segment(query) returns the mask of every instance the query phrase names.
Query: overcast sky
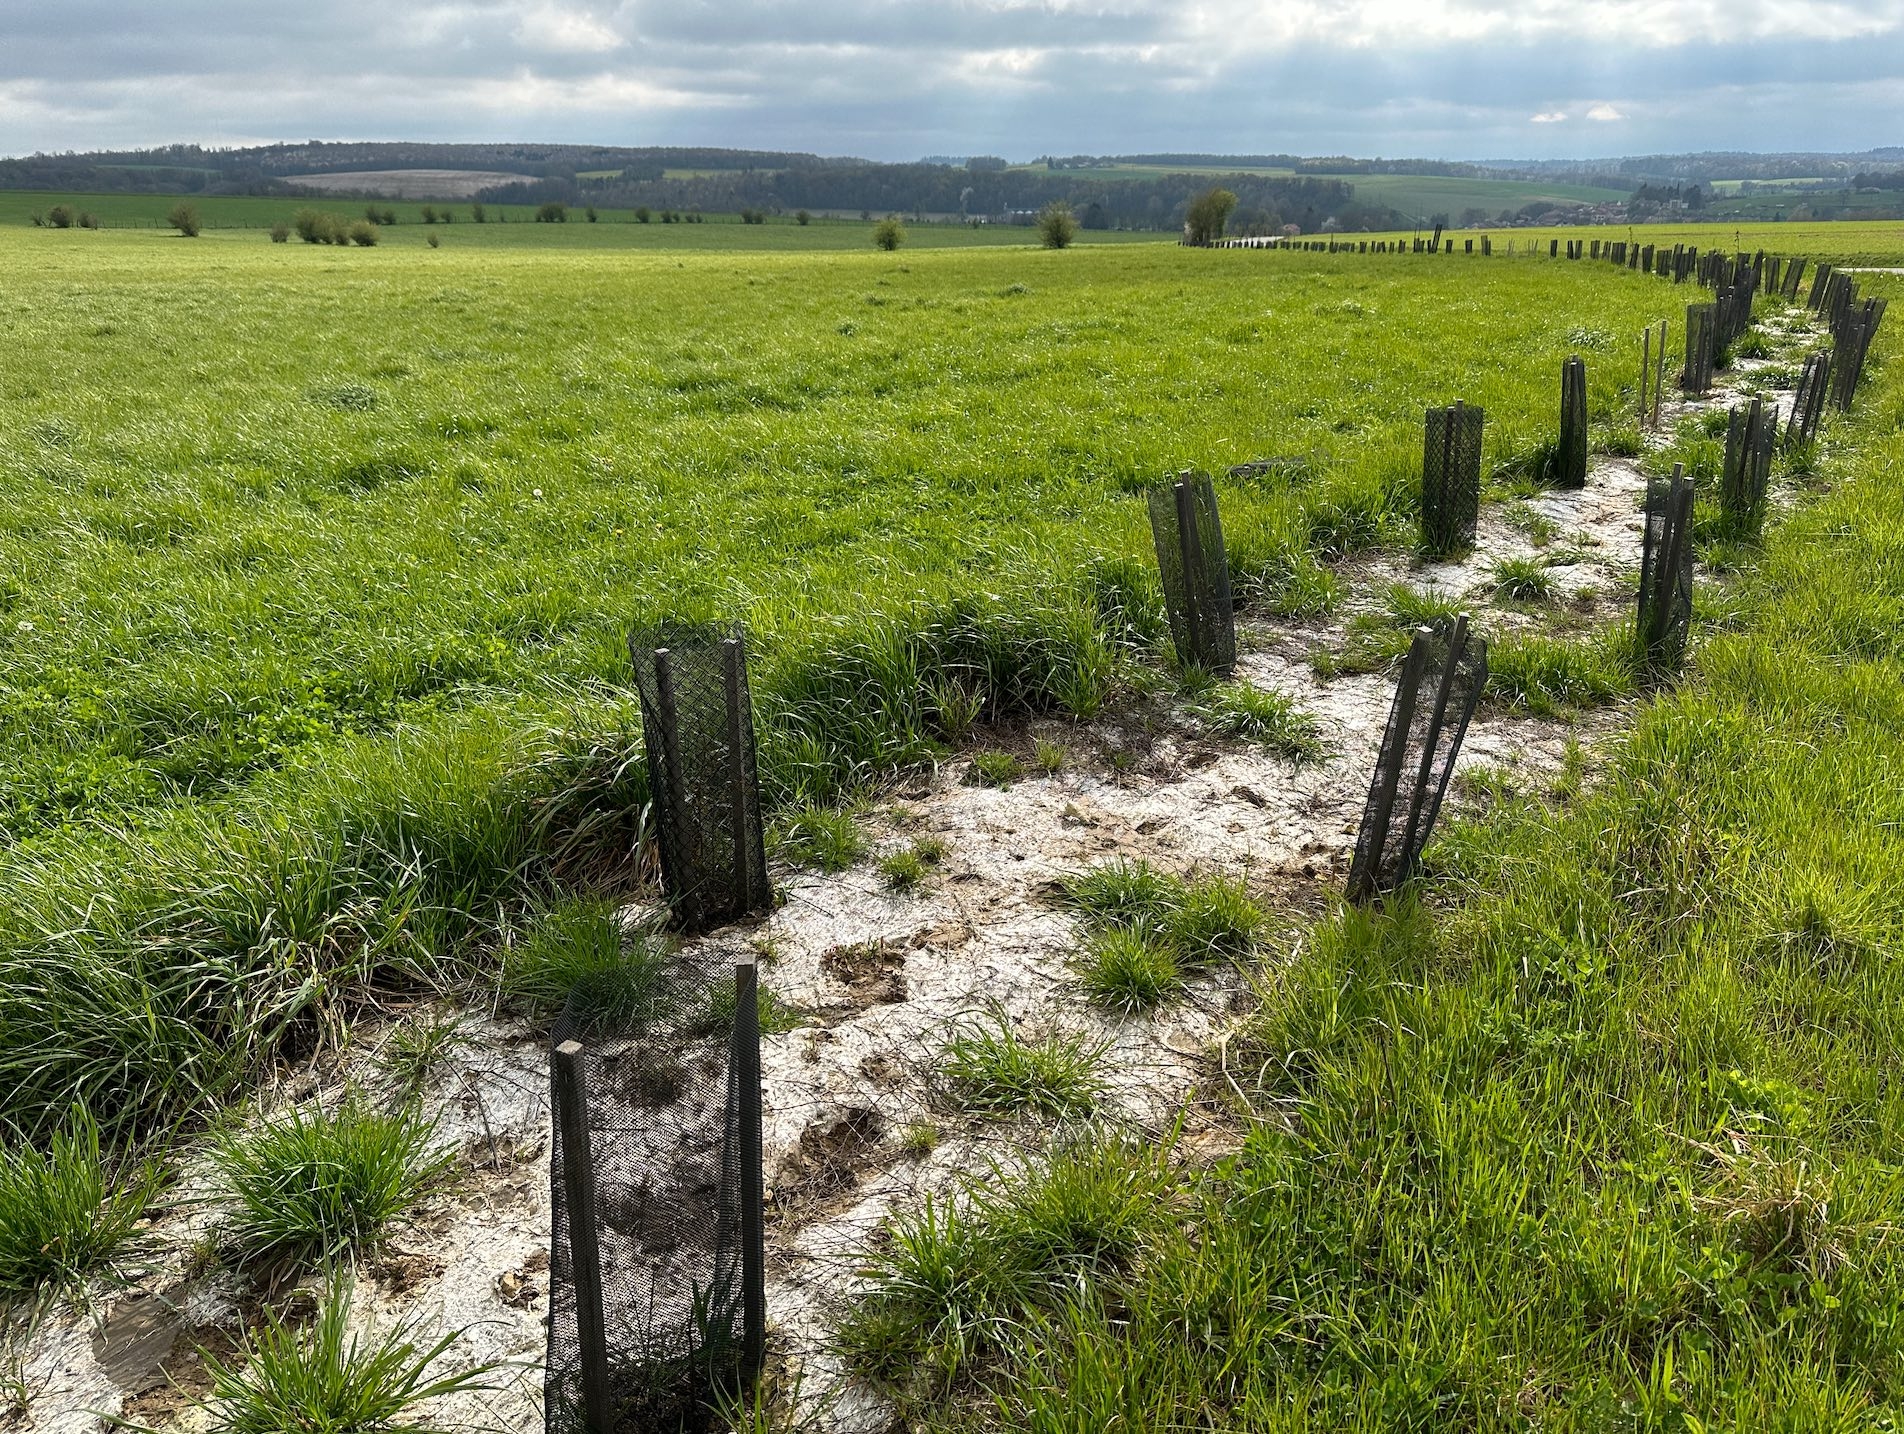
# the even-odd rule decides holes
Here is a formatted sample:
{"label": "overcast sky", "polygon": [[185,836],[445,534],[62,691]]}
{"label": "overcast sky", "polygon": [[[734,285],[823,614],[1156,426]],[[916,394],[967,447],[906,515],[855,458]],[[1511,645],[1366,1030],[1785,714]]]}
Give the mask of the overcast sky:
{"label": "overcast sky", "polygon": [[1854,150],[1904,142],[1904,0],[946,0],[627,0],[615,5],[533,0],[0,0],[0,154],[189,142],[224,145],[303,139],[549,140],[586,143],[718,145],[899,159],[979,153],[1281,152],[1440,157],[1570,157],[1703,149]]}

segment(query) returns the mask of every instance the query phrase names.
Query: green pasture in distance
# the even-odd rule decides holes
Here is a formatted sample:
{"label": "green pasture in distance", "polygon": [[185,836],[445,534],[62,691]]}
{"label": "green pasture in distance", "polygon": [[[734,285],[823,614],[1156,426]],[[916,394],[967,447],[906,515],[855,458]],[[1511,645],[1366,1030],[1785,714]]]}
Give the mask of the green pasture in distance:
{"label": "green pasture in distance", "polygon": [[1445,212],[1456,218],[1467,208],[1483,209],[1492,214],[1533,203],[1590,204],[1625,202],[1631,191],[1561,183],[1457,177],[1378,174],[1337,176],[1354,185],[1356,197],[1365,201],[1383,203],[1407,212],[1422,215]]}
{"label": "green pasture in distance", "polygon": [[[1904,264],[1904,220],[1852,221],[1651,224],[1498,229],[1482,227],[1446,231],[1459,252],[1464,240],[1473,239],[1478,253],[1483,235],[1491,239],[1496,257],[1505,254],[1511,242],[1517,254],[1532,250],[1545,257],[1551,240],[1575,240],[1622,241],[1671,247],[1676,243],[1696,246],[1700,251],[1753,252],[1760,249],[1781,256],[1802,256],[1834,263],[1881,265]],[[1310,239],[1336,238],[1347,241],[1410,240],[1416,231],[1304,236]]]}
{"label": "green pasture in distance", "polygon": [[[621,248],[714,250],[719,248],[813,250],[871,247],[871,222],[814,216],[806,227],[798,224],[793,214],[770,215],[762,225],[744,225],[738,214],[709,214],[698,224],[663,224],[655,211],[648,223],[640,223],[632,210],[599,210],[598,222],[586,221],[586,204],[571,205],[566,223],[535,223],[535,206],[484,204],[486,223],[475,223],[470,201],[430,201],[427,206],[454,215],[451,223],[423,224],[424,201],[353,199],[334,196],[184,198],[198,210],[205,227],[201,241],[229,232],[268,244],[268,230],[306,208],[354,219],[369,207],[397,214],[395,225],[380,226],[379,246],[425,247],[433,234],[441,247]],[[62,203],[93,213],[107,230],[134,229],[170,233],[167,218],[180,196],[110,194],[92,195],[0,190],[0,229],[31,226],[30,218]],[[906,222],[906,248],[1036,244],[1031,227]],[[1080,233],[1079,243],[1169,242],[1172,236],[1093,230]],[[78,243],[99,234],[75,229],[53,232]]]}

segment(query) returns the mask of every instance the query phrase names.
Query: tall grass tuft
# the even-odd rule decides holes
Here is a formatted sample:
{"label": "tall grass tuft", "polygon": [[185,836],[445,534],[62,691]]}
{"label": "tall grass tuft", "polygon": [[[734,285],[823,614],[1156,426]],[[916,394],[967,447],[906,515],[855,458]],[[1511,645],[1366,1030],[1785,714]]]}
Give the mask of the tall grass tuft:
{"label": "tall grass tuft", "polygon": [[567,1006],[579,1020],[616,1026],[639,1020],[650,1008],[667,969],[667,953],[658,940],[626,931],[617,903],[607,899],[579,899],[546,907],[503,950],[499,987],[503,996],[540,1015],[551,1016]]}
{"label": "tall grass tuft", "polygon": [[353,1095],[332,1112],[299,1108],[222,1137],[212,1158],[233,1205],[224,1230],[244,1263],[313,1262],[377,1244],[389,1226],[449,1171],[456,1151],[437,1145],[435,1125],[412,1106],[391,1113],[372,1109]]}
{"label": "tall grass tuft", "polygon": [[1053,1119],[1089,1114],[1102,1092],[1100,1066],[1107,1045],[1058,1030],[1036,1037],[1021,1037],[1001,1011],[993,1011],[986,1021],[965,1021],[945,1044],[941,1054],[941,1077],[950,1100],[964,1110],[994,1118],[1028,1115]]}
{"label": "tall grass tuft", "polygon": [[441,1434],[437,1426],[417,1417],[420,1404],[456,1393],[491,1388],[489,1376],[500,1364],[491,1362],[452,1374],[435,1375],[432,1370],[466,1331],[455,1330],[423,1345],[419,1320],[407,1319],[368,1342],[349,1331],[351,1302],[342,1282],[332,1280],[308,1330],[266,1310],[263,1324],[242,1346],[242,1362],[227,1363],[214,1355],[204,1357],[211,1378],[210,1427],[220,1434]]}
{"label": "tall grass tuft", "polygon": [[0,1151],[0,1303],[27,1299],[40,1291],[75,1287],[88,1275],[105,1267],[136,1242],[138,1222],[158,1190],[163,1173],[155,1161],[116,1171],[102,1159],[98,1125],[80,1108],[52,1136],[44,1151],[28,1145]]}

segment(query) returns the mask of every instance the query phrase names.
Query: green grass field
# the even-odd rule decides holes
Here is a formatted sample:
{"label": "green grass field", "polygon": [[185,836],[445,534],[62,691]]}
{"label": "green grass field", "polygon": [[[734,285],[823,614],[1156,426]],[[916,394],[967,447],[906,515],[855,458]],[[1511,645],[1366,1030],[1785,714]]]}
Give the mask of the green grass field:
{"label": "green grass field", "polygon": [[909,1397],[913,1427],[944,1431],[1467,1429],[1868,1431],[1895,1428],[1904,1407],[1904,1263],[1896,1240],[1904,1179],[1897,1026],[1904,1003],[1904,907],[1898,899],[1904,600],[1904,373],[1890,361],[1837,435],[1816,496],[1771,534],[1700,643],[1693,673],[1643,706],[1588,780],[1521,794],[1441,840],[1422,888],[1374,911],[1341,910],[1303,933],[1225,1058],[1243,1127],[1235,1149],[1215,1159],[1101,1135],[1078,1138],[1020,1177],[917,1215],[872,1256],[876,1292],[846,1315],[844,1346],[859,1366]]}
{"label": "green grass field", "polygon": [[[197,1064],[248,1060],[194,987],[146,969],[154,923],[245,990],[246,1020],[312,999],[287,973],[330,963],[429,963],[482,940],[497,903],[523,898],[562,866],[545,825],[574,802],[637,803],[637,786],[606,784],[635,742],[621,640],[630,622],[722,612],[747,619],[763,648],[767,779],[778,800],[826,799],[926,749],[934,669],[978,644],[998,665],[998,700],[1088,710],[1111,695],[1122,605],[1149,545],[1137,488],[1163,473],[1280,453],[1311,455],[1320,475],[1307,485],[1240,489],[1227,499],[1240,578],[1295,607],[1327,590],[1308,535],[1346,513],[1406,513],[1417,468],[1421,408],[1459,395],[1490,409],[1490,460],[1507,462],[1542,439],[1554,366],[1576,344],[1616,354],[1677,298],[1653,281],[1572,266],[1368,272],[1164,244],[805,254],[576,249],[572,226],[514,226],[544,247],[497,242],[338,250],[216,230],[195,241],[133,231],[0,230],[11,281],[0,314],[12,360],[0,380],[8,742],[0,759],[0,819],[13,843],[0,862],[0,1029],[19,1030],[83,970],[90,994],[67,1053],[48,1061],[7,1040],[5,1113],[33,1123],[78,1091],[147,1085],[159,1104]],[[93,1008],[161,984],[172,1034]],[[1604,418],[1615,405],[1624,363],[1597,366],[1590,402]],[[299,916],[273,915],[292,882]],[[869,682],[879,701],[841,702]]]}
{"label": "green grass field", "polygon": [[[1459,397],[1489,410],[1485,469],[1516,474],[1551,437],[1556,369],[1583,353],[1597,435],[1621,428],[1641,328],[1697,295],[1605,264],[1189,250],[1169,243],[911,248],[785,248],[794,227],[686,226],[648,250],[601,238],[612,226],[454,225],[434,251],[412,225],[372,249],[274,245],[251,230],[56,232],[0,223],[0,703],[0,1126],[39,1145],[84,1102],[112,1148],[156,1151],[346,1015],[365,986],[494,985],[497,937],[545,899],[625,889],[646,788],[624,644],[630,624],[726,614],[750,625],[765,793],[778,811],[839,802],[942,749],[949,711],[1097,713],[1158,663],[1158,604],[1141,488],[1166,473],[1285,454],[1307,464],[1220,485],[1234,582],[1256,608],[1301,618],[1340,598],[1332,555],[1411,542],[1424,407]],[[1217,1160],[1094,1135],[972,1208],[941,1207],[869,1258],[886,1276],[847,1327],[853,1358],[909,1378],[914,1427],[946,1429],[1887,1429],[1904,1409],[1898,1064],[1904,612],[1904,375],[1888,325],[1855,415],[1832,421],[1817,482],[1701,620],[1694,672],[1642,704],[1584,782],[1518,796],[1440,842],[1421,899],[1307,923],[1227,1057],[1242,1130]],[[57,1185],[66,1219],[111,1221],[98,1246],[125,1242],[144,1195],[102,1204],[84,1125],[58,1170],[0,1155],[0,1257],[37,1271],[48,1237],[18,1213]],[[1816,233],[1812,254],[1904,254],[1893,228]],[[1108,991],[1133,1003],[1173,973],[1108,969]]]}

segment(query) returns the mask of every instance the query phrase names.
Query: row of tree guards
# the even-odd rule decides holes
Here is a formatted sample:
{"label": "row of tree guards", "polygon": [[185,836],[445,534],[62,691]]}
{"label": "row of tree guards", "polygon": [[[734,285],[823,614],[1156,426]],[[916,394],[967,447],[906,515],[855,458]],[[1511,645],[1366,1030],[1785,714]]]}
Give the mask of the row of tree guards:
{"label": "row of tree guards", "polygon": [[[753,1380],[765,1358],[764,1198],[758,997],[754,967],[687,950],[641,984],[579,985],[551,1036],[553,1246],[545,1418],[549,1434],[608,1434],[688,1427],[716,1396]],[[771,909],[745,635],[736,624],[638,629],[629,639],[664,891],[674,926],[694,933]],[[1398,675],[1346,882],[1350,900],[1373,901],[1411,879],[1432,833],[1467,728],[1488,679],[1487,644],[1462,616],[1417,628]],[[1147,507],[1177,662],[1228,677],[1237,660],[1234,602],[1216,489],[1207,474],[1187,473],[1150,490]],[[1693,485],[1679,465],[1647,487],[1635,640],[1645,663],[1664,673],[1683,661],[1691,619]],[[1690,307],[1684,387],[1703,392],[1716,352],[1742,334],[1761,284],[1794,299],[1806,264],[1612,244],[1605,258],[1715,287],[1716,301]],[[1438,557],[1469,548],[1477,534],[1484,410],[1458,401],[1425,413],[1420,517],[1422,549]],[[1851,278],[1819,265],[1808,301],[1830,323],[1834,349],[1807,357],[1785,441],[1814,437],[1827,397],[1847,406],[1884,307],[1880,299],[1859,304]],[[1778,434],[1777,409],[1756,399],[1730,410],[1719,498],[1730,531],[1755,530],[1762,521]],[[1546,481],[1570,489],[1587,484],[1586,363],[1574,355],[1561,366],[1558,447]],[[1643,338],[1640,418],[1657,425],[1668,335],[1664,323]]]}

